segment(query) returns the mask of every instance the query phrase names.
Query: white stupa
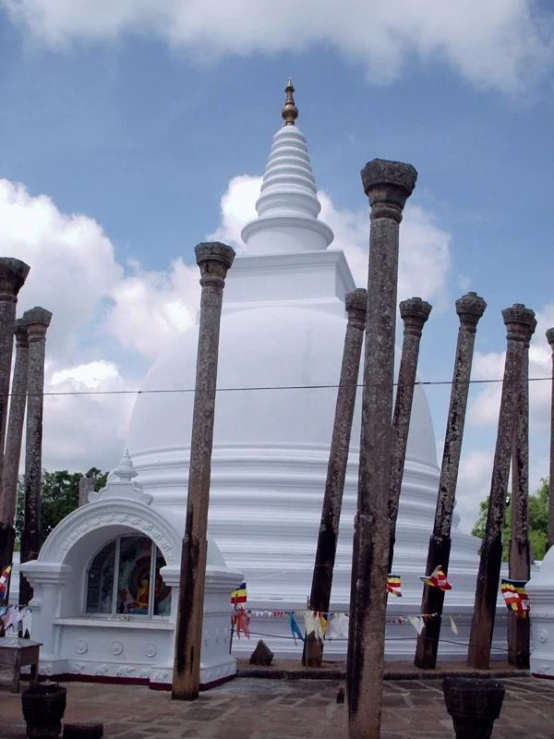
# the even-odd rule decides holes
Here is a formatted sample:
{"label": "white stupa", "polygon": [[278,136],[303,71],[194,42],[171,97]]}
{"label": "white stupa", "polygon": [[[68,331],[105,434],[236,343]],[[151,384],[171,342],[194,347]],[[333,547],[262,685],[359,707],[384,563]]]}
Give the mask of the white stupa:
{"label": "white stupa", "polygon": [[[275,134],[256,209],[259,217],[244,227],[245,256],[238,256],[228,276],[222,318],[209,526],[209,530],[230,569],[245,573],[253,636],[262,635],[276,654],[298,653],[300,647],[291,639],[286,619],[256,612],[304,609],[310,589],[346,325],[344,296],[356,286],[340,245],[332,249],[333,233],[319,218],[320,206],[304,135],[295,123],[298,113],[288,84],[283,127]],[[145,381],[135,407],[127,444],[144,490],[154,497],[155,506],[176,513],[185,509],[198,334],[194,328],[185,332],[172,348],[155,362]],[[402,578],[404,598],[391,600],[391,616],[419,614],[428,539],[432,528],[439,475],[433,426],[424,390],[416,388],[398,524],[394,569]],[[446,612],[454,614],[459,633],[456,637],[444,623],[441,654],[465,656],[478,560],[479,540],[454,530],[449,576],[454,588],[446,595]],[[354,422],[331,604],[334,611],[348,611],[349,603],[352,526],[356,498],[359,431],[361,392]],[[389,658],[412,658],[416,631],[409,625],[390,624],[386,651]],[[344,656],[347,644],[343,638],[326,645],[326,656]],[[252,651],[252,642],[234,640],[234,652]]]}

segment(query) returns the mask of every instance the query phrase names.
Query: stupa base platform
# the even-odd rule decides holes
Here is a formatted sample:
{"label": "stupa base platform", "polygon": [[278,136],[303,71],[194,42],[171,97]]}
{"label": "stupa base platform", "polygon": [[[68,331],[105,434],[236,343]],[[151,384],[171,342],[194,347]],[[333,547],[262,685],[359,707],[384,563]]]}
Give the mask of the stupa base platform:
{"label": "stupa base platform", "polygon": [[[402,661],[385,663],[384,679],[392,681],[403,680],[441,680],[447,677],[459,677],[478,678],[489,677],[493,679],[523,678],[531,676],[530,670],[517,669],[506,661],[493,661],[489,670],[477,670],[459,662],[446,662],[439,664],[435,669],[423,670],[415,667],[412,662]],[[256,666],[249,664],[248,660],[238,659],[237,664],[237,677],[246,678],[251,678],[295,680],[316,679],[325,680],[342,680],[346,678],[346,662],[324,662],[321,668],[307,668],[302,666],[298,660],[277,660],[270,666]]]}

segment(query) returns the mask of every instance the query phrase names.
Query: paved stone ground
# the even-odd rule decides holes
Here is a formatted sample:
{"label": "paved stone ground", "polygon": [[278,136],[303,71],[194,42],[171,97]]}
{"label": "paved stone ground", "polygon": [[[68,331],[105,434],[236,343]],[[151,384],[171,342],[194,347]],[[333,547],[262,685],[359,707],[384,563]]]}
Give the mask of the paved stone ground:
{"label": "paved stone ground", "polygon": [[[68,683],[68,703],[65,717],[67,721],[104,721],[106,738],[134,739],[345,739],[345,706],[336,703],[336,694],[341,682],[322,680],[273,680],[250,678],[239,678],[205,693],[193,703],[171,701],[169,693],[149,690],[145,687]],[[453,739],[452,722],[445,711],[440,680],[399,680],[385,682],[383,739]],[[503,681],[507,691],[501,718],[496,723],[492,739],[554,739],[554,681],[525,678],[511,678]],[[0,739],[25,739],[25,734],[20,705],[20,696],[0,691]]]}

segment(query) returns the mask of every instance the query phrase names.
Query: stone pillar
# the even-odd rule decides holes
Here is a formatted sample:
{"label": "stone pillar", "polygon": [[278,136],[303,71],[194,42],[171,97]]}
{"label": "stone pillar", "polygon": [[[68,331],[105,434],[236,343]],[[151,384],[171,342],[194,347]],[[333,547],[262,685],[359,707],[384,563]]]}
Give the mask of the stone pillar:
{"label": "stone pillar", "polygon": [[88,497],[89,493],[93,491],[95,487],[95,480],[86,476],[82,476],[79,481],[78,506],[80,507],[88,503]]}
{"label": "stone pillar", "polygon": [[520,303],[502,311],[507,331],[507,347],[496,445],[492,475],[485,535],[482,543],[467,661],[469,667],[488,670],[489,665],[502,558],[502,538],[513,440],[517,417],[517,401],[521,385],[521,373],[525,346],[533,332],[535,323],[535,313]]}
{"label": "stone pillar", "polygon": [[24,421],[27,396],[28,368],[28,339],[26,322],[22,319],[18,319],[15,323],[16,352],[9,412],[9,418],[7,431],[5,455],[0,492],[0,571],[12,563],[15,538],[15,520],[18,486],[19,469]]}
{"label": "stone pillar", "polygon": [[13,341],[17,299],[18,294],[28,275],[30,267],[20,260],[14,258],[0,257],[0,481],[2,476],[7,418],[7,412],[13,348]]}
{"label": "stone pillar", "polygon": [[[327,613],[329,609],[342,503],[360,366],[361,352],[365,327],[367,300],[367,290],[357,289],[346,295],[345,304],[348,317],[332,437],[315,561],[309,604],[312,610]],[[306,638],[305,663],[309,666],[320,666],[323,652],[323,643],[313,634]]]}
{"label": "stone pillar", "polygon": [[[536,327],[536,320],[524,348],[521,375],[521,385],[518,398],[517,417],[513,446],[512,463],[512,492],[510,505],[511,515],[511,536],[509,558],[509,568],[510,578],[527,582],[530,578],[531,555],[529,541],[528,505],[529,489],[529,348],[531,336]],[[523,669],[529,669],[530,649],[530,618],[517,618],[514,612],[510,612],[508,619],[508,654],[509,662]]]}
{"label": "stone pillar", "polygon": [[397,521],[408,439],[422,330],[429,317],[432,307],[429,303],[416,296],[400,303],[400,312],[404,325],[404,334],[393,418],[391,480],[389,507],[390,535],[389,572],[392,571],[393,565],[396,525]]}
{"label": "stone pillar", "polygon": [[[439,565],[448,573],[451,544],[451,533],[466,414],[467,404],[477,325],[486,308],[486,302],[474,292],[469,292],[456,301],[456,310],[460,323],[457,342],[448,417],[447,422],[433,531],[429,543],[426,573],[431,573]],[[436,666],[441,627],[444,598],[444,592],[436,588],[424,586],[420,613],[438,613],[437,617],[427,620],[424,630],[418,636],[415,658],[415,665],[420,668],[432,668]]]}
{"label": "stone pillar", "polygon": [[547,552],[554,542],[554,328],[551,328],[546,331],[546,336],[552,351],[552,380],[551,403],[551,426],[550,449],[549,495],[548,514],[547,545]]}
{"label": "stone pillar", "polygon": [[[26,444],[24,485],[25,502],[24,523],[21,541],[21,563],[37,559],[40,548],[40,508],[42,481],[42,456],[44,373],[46,334],[53,314],[42,307],[36,307],[25,312],[23,318],[27,325],[29,347],[28,352],[28,366]],[[26,578],[20,575],[19,605],[27,605],[33,596],[33,590]]]}
{"label": "stone pillar", "polygon": [[200,244],[194,249],[201,274],[200,283],[202,287],[199,323],[199,334],[189,473],[186,523],[182,551],[172,690],[172,698],[182,700],[196,700],[199,690],[207,547],[207,531],[216,389],[220,328],[223,294],[226,275],[234,260],[235,252],[231,247],[217,242]]}
{"label": "stone pillar", "polygon": [[391,473],[391,458],[395,333],[398,273],[399,229],[404,206],[415,185],[418,172],[410,165],[377,159],[367,164],[362,172],[362,182],[371,206],[371,217],[366,334],[359,469],[358,502],[354,531],[347,674],[348,718],[349,739],[379,739],[381,722],[386,614],[388,561],[390,531],[388,513]]}

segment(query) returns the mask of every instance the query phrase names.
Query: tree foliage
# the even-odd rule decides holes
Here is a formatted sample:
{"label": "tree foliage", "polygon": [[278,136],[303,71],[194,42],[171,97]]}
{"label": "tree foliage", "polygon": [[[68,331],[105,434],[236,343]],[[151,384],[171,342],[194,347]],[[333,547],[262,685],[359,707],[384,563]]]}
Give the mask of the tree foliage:
{"label": "tree foliage", "polygon": [[[76,472],[72,473],[66,470],[51,472],[43,470],[40,508],[41,522],[41,546],[49,534],[62,519],[78,507],[79,495],[79,482],[83,474]],[[19,541],[23,527],[24,515],[24,483],[22,475],[18,482],[18,493],[16,519],[15,525],[17,541]],[[95,481],[94,489],[98,490],[105,486],[108,474],[94,467],[84,474]]]}
{"label": "tree foliage", "polygon": [[[532,558],[536,560],[542,560],[546,551],[548,520],[549,478],[543,478],[539,487],[535,493],[530,495],[528,500],[529,522],[529,538]],[[484,538],[488,509],[488,498],[480,503],[480,511],[479,516],[472,530],[472,534],[480,538]],[[503,535],[503,560],[508,562],[511,533],[511,507],[508,503],[506,512]]]}

